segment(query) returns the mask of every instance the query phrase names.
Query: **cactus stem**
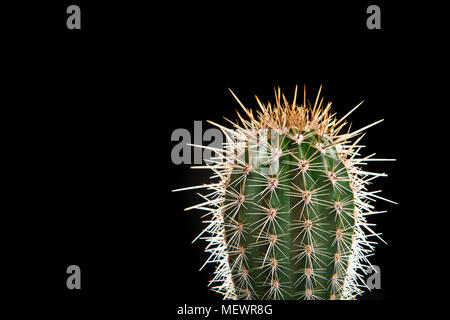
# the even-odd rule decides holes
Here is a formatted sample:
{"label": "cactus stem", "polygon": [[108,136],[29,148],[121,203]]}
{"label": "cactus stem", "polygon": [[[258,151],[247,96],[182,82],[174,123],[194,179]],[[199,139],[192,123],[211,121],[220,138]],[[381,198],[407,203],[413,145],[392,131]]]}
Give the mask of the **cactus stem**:
{"label": "cactus stem", "polygon": [[306,101],[306,88],[304,87],[303,104],[297,105],[297,85],[291,105],[279,89],[275,91],[275,105],[265,105],[256,97],[259,109],[255,115],[230,91],[246,115],[246,120],[238,113],[241,124],[231,122],[233,129],[208,121],[223,132],[226,138],[223,149],[194,145],[215,152],[216,156],[208,160],[206,164],[192,168],[212,169],[214,183],[174,190],[174,191],[202,189],[207,195],[201,195],[203,202],[185,209],[205,212],[207,226],[194,240],[201,238],[207,241],[205,251],[211,254],[202,268],[209,263],[217,264],[211,284],[214,291],[223,294],[224,299],[331,299],[354,299],[363,292],[365,285],[362,281],[360,270],[364,270],[370,263],[368,259],[373,253],[376,243],[375,238],[382,240],[381,235],[373,230],[374,224],[367,222],[366,217],[385,212],[375,210],[373,203],[378,200],[396,203],[379,195],[379,190],[367,191],[372,179],[388,176],[384,173],[374,173],[360,168],[371,161],[393,161],[387,158],[374,158],[374,153],[368,156],[361,156],[361,151],[366,146],[360,144],[366,130],[384,120],[380,120],[352,132],[351,124],[345,133],[341,133],[347,124],[346,118],[359,107],[361,102],[339,119],[330,113],[331,103],[325,104],[320,96],[321,86],[313,105]]}

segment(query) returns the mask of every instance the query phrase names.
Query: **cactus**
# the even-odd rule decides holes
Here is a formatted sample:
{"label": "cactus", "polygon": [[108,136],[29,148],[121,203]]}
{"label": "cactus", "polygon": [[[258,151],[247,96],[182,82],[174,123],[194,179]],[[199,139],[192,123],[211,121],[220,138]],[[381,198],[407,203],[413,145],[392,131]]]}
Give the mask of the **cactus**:
{"label": "cactus", "polygon": [[330,112],[331,102],[324,106],[319,90],[314,105],[307,104],[305,92],[302,104],[297,105],[297,86],[293,100],[290,104],[278,88],[275,92],[275,104],[263,105],[256,96],[260,109],[256,116],[231,92],[246,114],[247,119],[238,114],[241,123],[229,128],[210,122],[221,129],[226,138],[223,149],[213,149],[219,155],[200,168],[213,169],[215,182],[195,187],[207,189],[206,195],[200,194],[205,201],[185,210],[198,209],[205,213],[206,227],[199,236],[208,241],[205,251],[211,254],[206,263],[217,263],[214,277],[211,281],[214,290],[224,295],[224,299],[268,299],[272,300],[315,299],[354,299],[363,292],[364,284],[361,277],[369,264],[368,256],[373,254],[375,242],[372,237],[381,238],[367,221],[366,216],[377,213],[372,203],[377,199],[388,200],[381,197],[375,192],[369,192],[366,187],[374,178],[386,175],[365,171],[360,167],[368,161],[390,159],[375,159],[374,154],[358,159],[362,145],[358,145],[365,129],[382,121],[378,121],[354,132],[344,132],[345,120],[360,104],[339,120]]}

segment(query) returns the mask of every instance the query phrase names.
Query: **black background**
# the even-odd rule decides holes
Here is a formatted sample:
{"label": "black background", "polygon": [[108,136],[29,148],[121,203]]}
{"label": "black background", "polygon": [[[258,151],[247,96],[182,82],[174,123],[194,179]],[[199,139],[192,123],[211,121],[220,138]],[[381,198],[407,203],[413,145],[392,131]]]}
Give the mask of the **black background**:
{"label": "black background", "polygon": [[[409,241],[421,202],[411,201],[411,173],[418,169],[407,153],[424,139],[410,134],[422,130],[423,99],[420,95],[424,88],[425,53],[433,41],[421,28],[423,24],[414,22],[420,9],[377,1],[382,13],[382,30],[366,29],[366,8],[371,2],[347,3],[319,2],[313,5],[278,2],[263,4],[256,2],[245,6],[241,3],[168,3],[164,6],[113,2],[62,1],[54,4],[49,3],[18,6],[8,12],[15,17],[8,27],[5,65],[8,69],[5,91],[5,145],[10,146],[8,172],[12,176],[4,196],[11,204],[5,215],[5,247],[7,252],[5,280],[10,286],[9,297],[22,301],[26,297],[44,307],[61,306],[61,313],[92,310],[108,313],[124,309],[148,314],[161,310],[164,317],[175,317],[178,305],[220,303],[220,297],[206,287],[213,267],[198,271],[205,258],[203,242],[190,243],[201,229],[200,215],[182,210],[200,200],[194,192],[172,193],[174,189],[207,181],[207,173],[190,170],[188,165],[173,165],[169,156],[174,143],[170,141],[172,131],[179,127],[193,131],[193,120],[211,120],[224,124],[223,116],[233,120],[238,105],[227,90],[232,89],[247,107],[256,107],[255,94],[263,101],[273,100],[273,88],[278,85],[291,100],[296,85],[306,86],[309,99],[314,99],[320,84],[326,101],[333,101],[334,111],[342,116],[363,99],[365,104],[350,117],[355,129],[380,119],[386,120],[369,130],[364,139],[368,154],[376,152],[378,157],[394,158],[398,161],[370,165],[370,169],[390,175],[374,183],[373,190],[383,188],[383,195],[399,203],[395,205],[379,202],[378,208],[389,212],[372,218],[389,245],[379,244],[372,262],[381,268],[382,289],[363,294],[360,300],[378,300],[372,304],[362,301],[339,305],[322,304],[321,312],[330,315],[358,308],[380,316],[389,306],[401,311],[412,289],[418,286],[407,261],[421,250],[422,243]],[[69,4],[79,4],[82,12],[82,30],[67,30],[65,10]],[[72,264],[80,265],[82,272],[82,290],[66,289],[66,267]],[[286,303],[274,310],[275,315],[299,311],[298,304]],[[316,309],[304,306],[303,312],[313,314]]]}

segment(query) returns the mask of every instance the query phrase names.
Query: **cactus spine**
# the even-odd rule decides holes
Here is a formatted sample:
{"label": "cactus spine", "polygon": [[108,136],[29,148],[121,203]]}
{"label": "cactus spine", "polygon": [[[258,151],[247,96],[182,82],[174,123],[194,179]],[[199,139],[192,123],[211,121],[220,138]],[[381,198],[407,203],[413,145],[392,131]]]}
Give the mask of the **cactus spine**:
{"label": "cactus spine", "polygon": [[[202,196],[206,201],[189,209],[199,209],[208,213],[208,225],[201,234],[208,243],[206,249],[211,255],[207,262],[217,262],[215,276],[210,283],[217,283],[212,289],[223,294],[225,299],[353,299],[362,293],[361,274],[369,263],[367,257],[373,253],[375,242],[370,238],[378,235],[373,232],[365,217],[370,214],[378,213],[371,204],[376,198],[385,199],[367,190],[366,186],[373,178],[385,175],[364,171],[359,167],[369,160],[374,160],[373,155],[357,159],[361,148],[358,144],[362,136],[363,131],[377,122],[354,132],[341,133],[346,124],[344,120],[356,107],[340,120],[330,113],[331,102],[323,107],[323,98],[319,100],[320,90],[313,106],[307,105],[305,93],[302,105],[296,103],[297,91],[296,87],[293,103],[289,103],[279,89],[275,93],[276,103],[264,105],[257,99],[260,109],[256,117],[235,97],[247,115],[247,121],[240,114],[241,125],[234,124],[232,129],[215,124],[222,130],[227,139],[223,150],[214,150],[220,155],[209,162],[206,167],[213,170],[218,182],[201,186],[209,192]],[[353,143],[349,140],[358,137]]]}

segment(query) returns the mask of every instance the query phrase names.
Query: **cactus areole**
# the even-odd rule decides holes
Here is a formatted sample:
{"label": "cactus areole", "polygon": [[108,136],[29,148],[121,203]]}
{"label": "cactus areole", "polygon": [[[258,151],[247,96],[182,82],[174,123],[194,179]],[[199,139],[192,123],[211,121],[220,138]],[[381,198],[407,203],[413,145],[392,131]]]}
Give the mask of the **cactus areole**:
{"label": "cactus areole", "polygon": [[246,119],[239,114],[240,123],[229,128],[213,123],[221,129],[226,138],[223,149],[214,150],[218,156],[212,159],[203,167],[213,170],[213,183],[199,186],[207,191],[202,196],[205,201],[189,209],[198,209],[207,213],[204,217],[207,226],[199,236],[207,241],[206,252],[211,253],[208,262],[217,264],[214,276],[210,284],[213,290],[223,294],[225,299],[268,299],[272,300],[315,299],[354,299],[364,291],[362,276],[370,262],[366,258],[374,252],[374,234],[373,224],[368,224],[366,216],[377,212],[372,205],[376,198],[386,200],[367,190],[368,182],[383,174],[368,172],[360,167],[370,160],[376,160],[372,155],[361,158],[359,142],[364,130],[380,121],[353,132],[349,131],[345,120],[359,105],[339,120],[330,110],[332,103],[324,104],[319,92],[313,105],[307,101],[304,93],[302,103],[298,104],[296,87],[293,101],[289,103],[279,89],[275,92],[275,103],[264,105],[256,98],[260,109],[255,115],[235,97],[245,112]]}

